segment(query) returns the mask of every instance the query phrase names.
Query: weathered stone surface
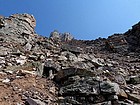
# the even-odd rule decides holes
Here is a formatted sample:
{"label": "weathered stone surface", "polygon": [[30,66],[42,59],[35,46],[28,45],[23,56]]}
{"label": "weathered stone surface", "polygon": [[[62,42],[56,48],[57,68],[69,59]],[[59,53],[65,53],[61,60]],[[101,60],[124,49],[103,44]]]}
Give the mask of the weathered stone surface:
{"label": "weathered stone surface", "polygon": [[28,98],[26,101],[27,104],[32,105],[46,105],[46,103],[42,102],[41,101],[36,99]]}
{"label": "weathered stone surface", "polygon": [[71,52],[75,54],[79,54],[82,53],[82,48],[76,46],[72,46],[67,44],[65,44],[61,46],[62,50]]}
{"label": "weathered stone surface", "polygon": [[128,81],[129,83],[134,84],[140,84],[140,76],[130,76],[130,77]]}
{"label": "weathered stone surface", "polygon": [[32,105],[38,105],[38,103],[32,99],[30,98],[29,97],[26,101],[27,104]]}
{"label": "weathered stone surface", "polygon": [[126,81],[124,77],[121,75],[115,75],[115,81],[121,85],[126,85]]}
{"label": "weathered stone surface", "polygon": [[33,34],[34,32],[34,28],[36,25],[36,23],[34,17],[30,15],[26,14],[15,14],[11,16],[8,18],[4,18],[0,20],[2,21],[3,19],[4,25],[1,29],[0,32],[5,34],[12,35],[16,34],[20,35],[25,34]]}
{"label": "weathered stone surface", "polygon": [[28,42],[25,46],[25,50],[30,51],[32,47],[33,46],[29,43]]}
{"label": "weathered stone surface", "polygon": [[51,39],[56,40],[60,40],[61,38],[60,33],[58,31],[54,30],[55,31],[51,32],[50,37]]}
{"label": "weathered stone surface", "polygon": [[69,33],[64,33],[63,35],[62,33],[61,40],[64,41],[70,41],[75,38]]}
{"label": "weathered stone surface", "polygon": [[85,76],[94,76],[94,72],[89,70],[76,68],[69,68],[65,69],[63,71],[63,69],[57,72],[57,73],[56,77],[55,75],[56,81],[60,81],[61,79],[66,78],[70,76],[76,75]]}
{"label": "weathered stone surface", "polygon": [[140,31],[139,29],[140,27],[140,22],[138,23],[131,27],[133,28],[129,30],[124,34],[127,41],[129,45],[129,50],[132,51],[139,51],[139,47],[140,43],[139,40],[140,33],[139,35]]}
{"label": "weathered stone surface", "polygon": [[[118,102],[121,104],[126,105],[134,105],[134,102],[130,100],[127,99],[123,101]],[[137,104],[136,103],[136,105],[137,105]]]}
{"label": "weathered stone surface", "polygon": [[108,81],[104,81],[106,82],[102,82],[100,85],[102,94],[103,93],[104,94],[119,94],[120,92],[120,88],[118,84],[116,83],[112,83]]}
{"label": "weathered stone surface", "polygon": [[63,33],[60,33],[56,30],[55,30],[52,32],[51,33],[49,38],[57,41],[61,41],[60,40],[65,42],[73,40],[74,38],[71,34],[67,32]]}

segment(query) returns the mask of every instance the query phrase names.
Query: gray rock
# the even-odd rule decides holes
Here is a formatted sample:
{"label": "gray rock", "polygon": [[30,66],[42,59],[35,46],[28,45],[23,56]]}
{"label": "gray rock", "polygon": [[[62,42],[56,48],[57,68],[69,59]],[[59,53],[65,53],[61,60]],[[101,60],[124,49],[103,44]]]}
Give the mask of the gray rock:
{"label": "gray rock", "polygon": [[116,95],[110,95],[108,98],[108,100],[118,100],[118,96]]}
{"label": "gray rock", "polygon": [[36,62],[33,63],[33,64],[36,70],[36,74],[39,76],[42,76],[43,75],[44,67],[44,63]]}
{"label": "gray rock", "polygon": [[62,33],[61,40],[64,41],[70,41],[75,38],[69,33],[64,33],[63,35]]}
{"label": "gray rock", "polygon": [[37,61],[38,60],[38,56],[34,55],[29,55],[28,59],[31,60]]}
{"label": "gray rock", "polygon": [[28,98],[26,101],[27,104],[32,105],[47,105],[45,103],[41,101],[36,99]]}
{"label": "gray rock", "polygon": [[125,105],[135,105],[133,101],[126,99],[123,101],[118,102],[122,105],[122,104]]}
{"label": "gray rock", "polygon": [[26,60],[21,59],[17,59],[16,62],[17,64],[22,65],[26,63]]}
{"label": "gray rock", "polygon": [[97,67],[103,66],[104,64],[104,60],[99,58],[94,58],[96,57],[92,58],[92,60],[91,60],[93,64]]}
{"label": "gray rock", "polygon": [[59,70],[56,75],[55,77],[56,81],[61,81],[61,79],[65,78],[76,75],[83,76],[92,76],[90,77],[94,76],[94,72],[89,70],[77,68],[66,68],[68,69]]}
{"label": "gray rock", "polygon": [[100,83],[101,91],[103,94],[119,94],[120,92],[120,88],[118,84],[117,83],[113,83],[108,81],[104,81]]}
{"label": "gray rock", "polygon": [[1,60],[0,63],[1,64],[5,64],[5,60]]}
{"label": "gray rock", "polygon": [[25,46],[25,50],[30,51],[32,47],[33,46],[29,43],[28,42]]}
{"label": "gray rock", "polygon": [[62,50],[72,52],[74,54],[78,54],[82,53],[82,51],[83,49],[79,47],[70,45],[68,44],[63,44],[61,47]]}
{"label": "gray rock", "polygon": [[[99,81],[96,80],[96,78],[87,76],[86,76],[81,77],[77,75],[75,76],[68,77],[68,79],[64,79],[62,84],[60,85],[62,85],[59,91],[59,95],[60,94],[65,97],[66,100],[68,98],[65,96],[70,96],[72,97],[72,100],[74,100],[82,104],[82,105],[85,104],[89,104],[93,103],[102,102],[104,99],[104,97],[100,95],[100,90]],[[100,97],[100,99],[98,100],[95,99],[98,98]],[[70,97],[69,98],[71,99]]]}
{"label": "gray rock", "polygon": [[41,101],[37,99],[33,99],[33,102],[34,100],[37,104],[38,105],[48,105],[42,101]]}
{"label": "gray rock", "polygon": [[67,57],[63,56],[59,56],[58,61],[66,61],[67,59]]}
{"label": "gray rock", "polygon": [[[4,57],[2,56],[7,56],[8,52],[6,51],[2,51],[1,49],[0,54],[0,56]],[[5,50],[6,50],[6,49],[5,48]]]}
{"label": "gray rock", "polygon": [[140,84],[140,76],[131,76],[129,80],[127,82],[131,83],[132,84]]}
{"label": "gray rock", "polygon": [[49,39],[50,38],[54,40],[60,40],[61,38],[60,33],[58,31],[54,30],[55,31],[51,32]]}
{"label": "gray rock", "polygon": [[91,105],[112,105],[111,102],[112,101],[108,101],[106,102],[105,102],[93,104]]}
{"label": "gray rock", "polygon": [[10,81],[10,79],[7,78],[1,82],[5,83],[9,83]]}
{"label": "gray rock", "polygon": [[125,78],[121,75],[115,75],[115,80],[118,84],[122,85],[126,85],[126,83]]}

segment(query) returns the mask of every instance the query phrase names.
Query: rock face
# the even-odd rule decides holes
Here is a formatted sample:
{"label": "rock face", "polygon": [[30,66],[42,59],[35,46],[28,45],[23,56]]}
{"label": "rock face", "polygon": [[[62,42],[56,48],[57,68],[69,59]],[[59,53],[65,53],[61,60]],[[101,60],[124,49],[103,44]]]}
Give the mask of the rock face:
{"label": "rock face", "polygon": [[35,33],[34,29],[36,25],[35,19],[32,15],[26,14],[15,14],[8,17],[0,17],[0,85],[1,89],[0,101],[1,105],[6,105],[10,104],[17,105],[127,105],[140,104],[140,70],[139,47],[140,23],[133,26],[132,29],[123,34],[115,34],[106,38],[101,38],[94,40],[77,40],[69,33],[60,33],[56,30],[50,34],[49,38],[41,36]]}
{"label": "rock face", "polygon": [[0,33],[2,34],[15,36],[16,35],[22,36],[27,35],[34,34],[34,29],[36,25],[36,21],[35,21],[34,17],[28,14],[15,14],[13,15],[12,15],[8,18],[4,18],[4,17],[0,19],[0,28],[1,26]]}
{"label": "rock face", "polygon": [[129,45],[129,50],[132,51],[139,51],[140,41],[139,43],[140,33],[140,22],[138,23],[132,27],[133,28],[129,30],[124,34],[126,37],[126,39]]}
{"label": "rock face", "polygon": [[66,32],[64,33],[60,33],[56,30],[55,29],[52,33],[51,31],[50,37],[51,39],[56,40],[67,41],[65,42],[73,40],[74,38],[71,34]]}

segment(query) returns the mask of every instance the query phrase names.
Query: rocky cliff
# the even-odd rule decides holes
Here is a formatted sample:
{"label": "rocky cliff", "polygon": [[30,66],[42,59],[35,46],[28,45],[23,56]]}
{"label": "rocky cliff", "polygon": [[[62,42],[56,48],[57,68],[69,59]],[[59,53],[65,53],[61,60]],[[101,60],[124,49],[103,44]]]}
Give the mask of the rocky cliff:
{"label": "rocky cliff", "polygon": [[0,17],[0,89],[1,94],[0,97],[0,101],[1,105],[66,105],[135,105],[140,105],[140,71],[139,63],[140,65],[139,51],[140,23],[138,23],[125,33],[123,34],[115,34],[106,38],[101,38],[94,40],[77,40],[69,33],[60,33],[56,30],[50,34],[49,38],[41,36],[36,33],[34,29],[36,25],[35,19],[32,15],[26,14],[15,14],[8,17]]}

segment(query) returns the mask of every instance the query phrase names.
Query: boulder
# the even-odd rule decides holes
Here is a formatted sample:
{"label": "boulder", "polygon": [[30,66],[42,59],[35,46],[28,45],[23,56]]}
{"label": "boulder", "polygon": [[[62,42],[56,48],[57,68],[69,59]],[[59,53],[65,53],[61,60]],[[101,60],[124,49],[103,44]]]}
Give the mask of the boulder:
{"label": "boulder", "polygon": [[113,83],[109,81],[104,81],[100,83],[101,91],[103,94],[119,94],[120,92],[120,88],[118,84],[117,83]]}
{"label": "boulder", "polygon": [[77,68],[66,68],[68,69],[63,69],[58,71],[55,77],[55,80],[59,82],[62,82],[60,81],[71,76],[79,75],[80,76],[94,76],[94,72],[89,70]]}

